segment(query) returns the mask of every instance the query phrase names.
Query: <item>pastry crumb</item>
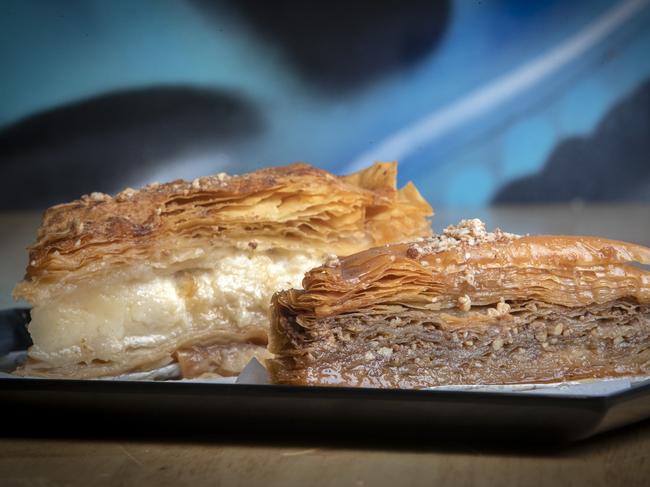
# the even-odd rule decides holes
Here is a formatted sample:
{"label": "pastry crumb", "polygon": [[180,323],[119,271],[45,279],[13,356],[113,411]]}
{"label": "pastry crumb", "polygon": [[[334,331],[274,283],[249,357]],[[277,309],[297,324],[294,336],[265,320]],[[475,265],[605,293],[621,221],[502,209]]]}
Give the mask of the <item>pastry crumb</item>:
{"label": "pastry crumb", "polygon": [[467,295],[463,295],[458,298],[458,306],[461,311],[467,312],[471,309],[471,305],[472,306],[470,297]]}
{"label": "pastry crumb", "polygon": [[118,201],[124,201],[129,199],[133,197],[138,191],[132,188],[128,187],[124,189],[124,190],[117,194],[116,199]]}
{"label": "pastry crumb", "polygon": [[98,192],[92,192],[92,193],[85,195],[84,195],[80,198],[83,200],[89,201],[87,200],[98,202],[111,200],[112,199],[110,195],[104,193]]}
{"label": "pastry crumb", "polygon": [[325,258],[323,265],[326,267],[332,268],[336,267],[340,265],[340,261],[338,257],[334,254],[327,254]]}

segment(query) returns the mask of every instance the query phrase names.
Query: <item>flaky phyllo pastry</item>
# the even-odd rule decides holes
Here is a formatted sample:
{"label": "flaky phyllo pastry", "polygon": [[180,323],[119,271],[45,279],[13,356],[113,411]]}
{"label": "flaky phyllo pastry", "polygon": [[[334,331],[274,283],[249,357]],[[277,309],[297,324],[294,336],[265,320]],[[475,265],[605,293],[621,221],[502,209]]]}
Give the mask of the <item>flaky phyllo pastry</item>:
{"label": "flaky phyllo pastry", "polygon": [[414,388],[459,384],[495,384],[549,382],[577,379],[650,374],[650,272],[642,267],[650,263],[650,248],[593,237],[545,236],[518,236],[501,232],[487,233],[480,220],[469,220],[447,228],[442,235],[367,250],[310,271],[303,281],[304,290],[285,290],[274,296],[269,349],[278,356],[269,362],[272,378],[276,383]]}
{"label": "flaky phyllo pastry", "polygon": [[33,304],[30,332],[35,344],[29,350],[27,364],[17,372],[22,375],[91,378],[150,370],[177,363],[184,378],[207,373],[234,375],[254,356],[266,357],[269,302],[274,291],[299,286],[304,272],[324,262],[329,254],[346,255],[380,244],[405,240],[428,231],[431,209],[411,183],[397,192],[395,163],[380,163],[348,177],[338,177],[304,164],[266,169],[240,176],[219,175],[165,184],[152,184],[140,190],[127,189],[114,197],[95,192],[71,203],[56,206],[46,211],[35,245],[31,246],[26,278],[16,286],[14,295]]}

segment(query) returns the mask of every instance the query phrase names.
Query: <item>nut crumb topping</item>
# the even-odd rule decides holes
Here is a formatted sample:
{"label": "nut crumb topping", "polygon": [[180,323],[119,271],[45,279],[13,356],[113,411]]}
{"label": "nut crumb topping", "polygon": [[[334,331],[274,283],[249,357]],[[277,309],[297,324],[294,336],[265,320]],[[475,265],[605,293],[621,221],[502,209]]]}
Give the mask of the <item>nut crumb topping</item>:
{"label": "nut crumb topping", "polygon": [[487,311],[488,316],[492,318],[502,319],[508,315],[511,309],[510,305],[505,302],[504,298],[501,298],[499,302],[497,303],[495,308],[488,308]]}
{"label": "nut crumb topping", "polygon": [[[456,225],[449,225],[441,234],[430,237],[425,237],[411,244],[406,251],[406,255],[410,258],[417,258],[421,256],[445,251],[458,246],[462,244],[472,246],[490,242],[510,240],[521,238],[521,236],[515,234],[504,232],[498,228],[493,232],[487,232],[485,224],[480,219],[471,219],[467,220],[462,220]],[[469,258],[470,253],[466,253],[466,258]]]}
{"label": "nut crumb topping", "polygon": [[219,187],[223,187],[225,184],[227,182],[235,176],[231,175],[222,172],[215,175],[205,176],[196,178],[192,180],[190,185],[193,190],[204,190]]}
{"label": "nut crumb topping", "polygon": [[502,316],[508,314],[511,309],[510,305],[507,303],[505,301],[502,297],[500,301],[496,306],[497,312],[498,312],[500,316]]}
{"label": "nut crumb topping", "polygon": [[408,246],[406,253],[407,257],[414,259],[418,257],[420,255],[419,248],[415,246],[410,246],[409,248]]}
{"label": "nut crumb topping", "polygon": [[124,201],[129,199],[133,197],[138,191],[132,188],[128,187],[116,195],[117,202],[118,201]]}
{"label": "nut crumb topping", "polygon": [[463,295],[458,298],[458,307],[461,311],[468,312],[471,308],[471,300],[469,296],[467,295]]}
{"label": "nut crumb topping", "polygon": [[[461,280],[462,280],[472,287],[476,287],[476,285],[475,272],[471,271],[467,268],[464,273],[460,276]],[[422,264],[423,264],[427,261],[423,261]]]}
{"label": "nut crumb topping", "polygon": [[104,201],[108,201],[112,199],[110,195],[104,193],[98,192],[93,192],[88,195],[82,195],[81,199],[86,201],[90,200],[91,201],[98,201],[96,202]]}
{"label": "nut crumb topping", "polygon": [[334,254],[328,254],[325,258],[323,265],[325,267],[333,268],[338,266],[340,265],[340,261],[338,257]]}

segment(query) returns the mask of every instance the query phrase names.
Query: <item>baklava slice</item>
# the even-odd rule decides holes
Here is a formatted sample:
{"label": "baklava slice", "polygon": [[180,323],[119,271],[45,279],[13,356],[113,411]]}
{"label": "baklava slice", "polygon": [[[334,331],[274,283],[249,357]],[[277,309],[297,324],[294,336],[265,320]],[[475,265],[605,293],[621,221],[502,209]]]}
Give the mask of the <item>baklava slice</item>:
{"label": "baklava slice", "polygon": [[278,356],[268,362],[273,382],[289,384],[356,386],[390,388],[423,388],[444,385],[540,383],[581,379],[650,374],[650,272],[642,266],[650,263],[650,248],[594,237],[548,236],[518,236],[498,231],[488,233],[480,220],[468,220],[447,228],[441,235],[364,251],[310,271],[303,281],[304,290],[286,290],[274,295],[269,349]]}
{"label": "baklava slice", "polygon": [[16,373],[31,376],[92,378],[146,371],[177,364],[182,378],[214,373],[223,376],[236,375],[251,357],[267,357],[268,307],[274,291],[299,286],[305,271],[324,262],[330,253],[343,255],[388,242],[402,241],[429,230],[431,209],[411,183],[397,191],[395,163],[378,163],[357,174],[341,178],[304,164],[265,169],[240,176],[219,175],[165,184],[153,184],[139,190],[128,189],[112,197],[98,192],[47,210],[31,253],[25,279],[16,286],[15,297],[28,300],[33,306],[29,330],[34,342],[28,353],[28,362]]}

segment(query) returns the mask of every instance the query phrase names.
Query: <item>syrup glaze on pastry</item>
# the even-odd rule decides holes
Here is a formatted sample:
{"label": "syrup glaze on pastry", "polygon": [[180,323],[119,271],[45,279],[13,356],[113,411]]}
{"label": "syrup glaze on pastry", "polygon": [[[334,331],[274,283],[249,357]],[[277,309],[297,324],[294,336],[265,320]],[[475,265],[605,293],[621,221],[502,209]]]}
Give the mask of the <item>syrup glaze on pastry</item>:
{"label": "syrup glaze on pastry", "polygon": [[97,192],[47,210],[32,249],[25,279],[17,285],[14,295],[33,304],[30,332],[34,340],[27,363],[17,374],[59,377],[101,377],[154,368],[178,361],[186,376],[218,371],[233,375],[240,364],[252,356],[267,357],[268,304],[273,291],[298,286],[304,272],[322,263],[330,253],[344,255],[379,244],[400,241],[428,232],[431,209],[411,184],[396,190],[396,163],[378,163],[352,176],[338,177],[304,164],[265,169],[240,176],[219,175],[164,184],[152,184],[140,190],[127,189],[113,197]]}
{"label": "syrup glaze on pastry", "polygon": [[636,264],[650,264],[650,248],[594,237],[546,236],[518,236],[499,231],[488,233],[479,220],[467,220],[446,229],[442,235],[367,250],[310,271],[303,281],[304,290],[285,290],[274,296],[269,349],[278,356],[268,362],[275,383],[416,388],[455,384],[495,384],[563,381],[573,379],[646,374],[650,372],[650,273]]}

